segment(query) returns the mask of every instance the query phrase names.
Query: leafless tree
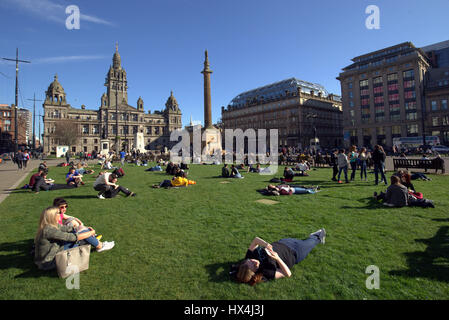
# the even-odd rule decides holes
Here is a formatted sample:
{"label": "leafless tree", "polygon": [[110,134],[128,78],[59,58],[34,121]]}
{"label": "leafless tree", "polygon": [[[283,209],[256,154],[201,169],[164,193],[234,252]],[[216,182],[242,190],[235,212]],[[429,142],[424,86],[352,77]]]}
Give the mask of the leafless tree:
{"label": "leafless tree", "polygon": [[68,120],[60,120],[55,123],[53,135],[55,140],[58,141],[59,145],[65,145],[70,147],[77,144],[77,142],[81,135],[79,130],[78,123]]}

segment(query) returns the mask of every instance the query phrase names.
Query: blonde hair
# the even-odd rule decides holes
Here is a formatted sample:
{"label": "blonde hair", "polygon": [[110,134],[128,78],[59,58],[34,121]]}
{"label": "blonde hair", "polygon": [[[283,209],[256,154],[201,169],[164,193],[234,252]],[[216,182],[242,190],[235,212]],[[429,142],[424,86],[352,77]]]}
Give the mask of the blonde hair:
{"label": "blonde hair", "polygon": [[41,235],[43,230],[46,226],[52,226],[56,228],[58,228],[58,217],[60,212],[58,207],[49,207],[42,211],[40,218],[39,225],[35,238],[35,244],[37,244],[37,242]]}

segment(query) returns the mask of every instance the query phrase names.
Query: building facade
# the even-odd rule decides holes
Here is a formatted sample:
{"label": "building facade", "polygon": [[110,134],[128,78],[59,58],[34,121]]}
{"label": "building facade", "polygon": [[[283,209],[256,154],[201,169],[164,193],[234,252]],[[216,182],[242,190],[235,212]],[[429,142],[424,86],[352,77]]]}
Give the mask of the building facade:
{"label": "building facade", "polygon": [[[0,153],[10,152],[14,151],[15,139],[15,113],[16,109],[14,105],[0,104]],[[19,109],[17,116],[18,120],[18,125],[17,129],[18,133],[17,141],[19,147],[27,147],[27,120],[24,115],[24,113],[20,111],[25,109]]]}
{"label": "building facade", "polygon": [[106,92],[101,96],[99,110],[89,110],[83,105],[78,109],[67,103],[65,91],[59,82],[57,76],[47,89],[44,105],[44,124],[43,145],[45,153],[54,153],[57,146],[64,143],[55,135],[57,125],[63,121],[68,120],[75,123],[78,128],[78,138],[76,143],[70,146],[72,152],[95,152],[100,153],[104,150],[110,148],[114,151],[117,139],[118,150],[131,151],[135,146],[135,138],[137,133],[143,133],[146,150],[160,150],[171,147],[170,134],[173,130],[182,128],[181,111],[172,91],[167,101],[164,110],[144,113],[144,100],[139,96],[135,107],[128,104],[127,81],[126,71],[121,65],[121,58],[117,48],[113,58],[113,63],[110,67],[105,80]]}
{"label": "building facade", "polygon": [[[405,42],[400,44],[362,55],[352,59],[353,63],[343,69],[338,78],[341,84],[344,126],[344,138],[345,146],[354,145],[369,147],[379,144],[389,149],[393,147],[393,138],[398,137],[409,137],[427,135],[440,132],[440,139],[446,130],[438,126],[433,126],[432,112],[430,100],[426,98],[426,93],[429,89],[429,75],[432,70],[437,70],[439,65],[444,65],[446,61],[447,47],[445,50],[445,43],[449,48],[449,42],[442,43],[422,48],[417,48],[410,42]],[[443,109],[439,109],[438,117],[444,120]],[[443,92],[441,96],[433,100],[445,101]],[[432,88],[432,95],[436,94]]]}
{"label": "building facade", "polygon": [[235,97],[227,107],[222,107],[222,121],[221,125],[223,129],[256,129],[278,129],[278,146],[306,148],[310,146],[310,140],[316,136],[319,140],[321,147],[328,148],[333,148],[341,145],[343,140],[342,106],[340,96],[328,93],[325,88],[320,85],[296,79],[291,78],[242,93]]}

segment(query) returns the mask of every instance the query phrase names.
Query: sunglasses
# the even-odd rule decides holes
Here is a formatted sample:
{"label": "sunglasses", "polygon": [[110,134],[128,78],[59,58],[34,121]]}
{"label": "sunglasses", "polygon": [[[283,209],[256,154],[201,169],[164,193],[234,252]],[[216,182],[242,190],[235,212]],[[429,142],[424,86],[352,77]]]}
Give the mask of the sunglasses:
{"label": "sunglasses", "polygon": [[60,209],[64,208],[68,208],[68,205],[63,205],[59,206]]}

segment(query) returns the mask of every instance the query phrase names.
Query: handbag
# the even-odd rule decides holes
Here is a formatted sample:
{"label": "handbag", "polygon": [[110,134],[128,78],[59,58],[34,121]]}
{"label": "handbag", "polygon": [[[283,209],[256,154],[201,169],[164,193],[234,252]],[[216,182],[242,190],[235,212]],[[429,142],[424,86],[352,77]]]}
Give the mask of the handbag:
{"label": "handbag", "polygon": [[73,248],[61,251],[56,254],[55,259],[57,272],[60,278],[65,278],[71,275],[76,269],[76,273],[81,272],[89,268],[89,264],[91,245],[87,243],[87,245],[78,246]]}

